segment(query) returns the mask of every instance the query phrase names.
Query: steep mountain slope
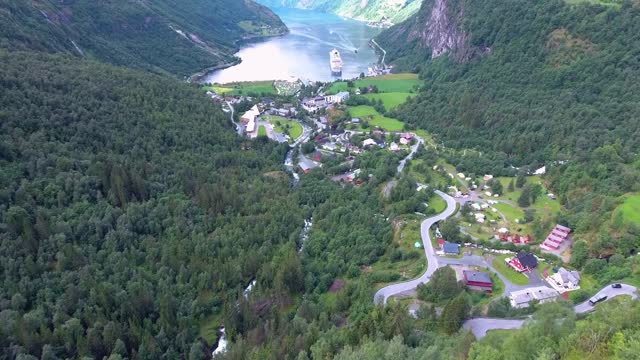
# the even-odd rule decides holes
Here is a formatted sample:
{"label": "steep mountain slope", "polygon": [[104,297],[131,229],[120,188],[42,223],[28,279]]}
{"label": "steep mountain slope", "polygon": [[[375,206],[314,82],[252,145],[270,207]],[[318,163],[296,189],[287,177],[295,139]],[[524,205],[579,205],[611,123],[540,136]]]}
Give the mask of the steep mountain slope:
{"label": "steep mountain slope", "polygon": [[260,267],[269,263],[275,254],[294,247],[290,241],[300,230],[303,216],[289,190],[289,181],[262,175],[280,169],[285,147],[259,141],[244,147],[230,126],[228,117],[196,88],[169,78],[65,56],[17,52],[0,52],[0,229],[0,359],[18,358],[75,359],[87,357],[98,359],[153,359],[208,358],[197,329],[205,316],[220,312],[223,302],[235,303],[236,288],[250,281]]}
{"label": "steep mountain slope", "polygon": [[452,148],[472,148],[479,151],[463,155],[452,155],[451,160],[461,171],[479,174],[486,172],[513,174],[512,166],[532,166],[549,165],[552,190],[563,195],[561,200],[571,212],[571,223],[584,236],[596,239],[598,230],[608,235],[592,252],[602,255],[618,252],[627,255],[638,245],[615,246],[611,239],[625,238],[625,229],[611,223],[611,211],[624,193],[639,191],[640,169],[637,164],[640,146],[640,7],[637,1],[622,2],[618,5],[569,4],[556,0],[538,2],[503,0],[432,0],[425,3],[418,15],[380,35],[379,42],[388,52],[388,58],[401,68],[419,70],[426,83],[420,94],[398,109],[395,115],[412,125],[430,130]]}
{"label": "steep mountain slope", "polygon": [[149,0],[141,1],[127,0],[118,2],[82,0],[65,1],[43,0],[0,0],[0,47],[10,50],[38,50],[52,52],[62,51],[95,58],[116,64],[185,76],[209,67],[217,66],[234,61],[237,41],[254,37],[281,34],[287,29],[276,15],[266,8],[251,1],[220,0],[216,1],[200,0],[185,2],[174,0]]}
{"label": "steep mountain slope", "polygon": [[331,13],[350,18],[363,21],[372,21],[377,22],[385,19],[393,23],[398,23],[404,20],[416,12],[420,6],[421,0],[256,0],[265,5],[275,7],[290,7],[316,10]]}

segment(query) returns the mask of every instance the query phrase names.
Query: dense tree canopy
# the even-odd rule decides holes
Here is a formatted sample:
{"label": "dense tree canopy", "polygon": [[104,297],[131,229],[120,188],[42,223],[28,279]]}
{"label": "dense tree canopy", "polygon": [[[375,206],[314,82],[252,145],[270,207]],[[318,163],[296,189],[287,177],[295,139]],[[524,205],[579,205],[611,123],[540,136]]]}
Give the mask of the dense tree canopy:
{"label": "dense tree canopy", "polygon": [[[37,356],[49,350],[63,358],[87,355],[99,358],[120,351],[137,358],[159,358],[188,353],[197,336],[199,321],[205,316],[220,312],[223,301],[233,298],[282,247],[293,250],[302,221],[295,199],[289,194],[287,182],[262,175],[267,171],[279,169],[284,149],[269,143],[252,143],[249,150],[241,150],[240,141],[228,128],[228,118],[192,88],[172,80],[64,57],[18,53],[0,53],[0,80],[3,90],[0,94],[0,199],[0,268],[3,280],[0,293],[1,347],[4,354],[30,353]],[[286,270],[283,282],[299,290],[291,281],[296,274]],[[295,260],[283,262],[284,269],[295,269]]]}

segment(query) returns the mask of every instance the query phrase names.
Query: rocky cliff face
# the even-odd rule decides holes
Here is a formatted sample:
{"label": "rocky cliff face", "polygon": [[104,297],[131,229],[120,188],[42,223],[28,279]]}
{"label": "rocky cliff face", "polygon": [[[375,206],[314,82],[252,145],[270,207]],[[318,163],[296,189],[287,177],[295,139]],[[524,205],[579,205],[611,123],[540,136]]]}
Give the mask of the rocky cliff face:
{"label": "rocky cliff face", "polygon": [[376,40],[387,50],[388,57],[392,62],[400,59],[414,65],[429,58],[437,58],[446,54],[456,61],[464,62],[489,50],[471,47],[469,43],[469,33],[461,26],[465,16],[465,0],[424,0],[419,12],[405,21],[383,32]]}
{"label": "rocky cliff face", "polygon": [[459,27],[464,15],[464,9],[461,5],[457,9],[449,7],[448,0],[436,0],[431,2],[432,6],[431,11],[420,11],[414,25],[410,30],[409,39],[417,38],[424,47],[431,49],[431,57],[436,58],[446,53],[453,52],[457,57],[463,53],[467,42],[467,34]]}

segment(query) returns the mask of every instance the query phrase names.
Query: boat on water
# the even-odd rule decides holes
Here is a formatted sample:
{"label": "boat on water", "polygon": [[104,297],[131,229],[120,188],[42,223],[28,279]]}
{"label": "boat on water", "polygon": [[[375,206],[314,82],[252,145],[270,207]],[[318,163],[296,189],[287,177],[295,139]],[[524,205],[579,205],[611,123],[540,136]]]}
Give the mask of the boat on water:
{"label": "boat on water", "polygon": [[342,60],[340,54],[337,49],[334,49],[330,51],[330,64],[331,72],[333,76],[341,76],[342,74],[343,61]]}

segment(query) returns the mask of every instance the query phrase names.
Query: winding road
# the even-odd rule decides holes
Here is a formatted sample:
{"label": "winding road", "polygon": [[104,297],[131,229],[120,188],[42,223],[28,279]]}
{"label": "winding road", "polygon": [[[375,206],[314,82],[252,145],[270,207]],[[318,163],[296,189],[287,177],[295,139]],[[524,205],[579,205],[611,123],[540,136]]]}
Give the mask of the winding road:
{"label": "winding road", "polygon": [[[429,230],[433,225],[453,215],[456,209],[456,199],[438,190],[434,192],[446,201],[447,205],[446,209],[441,213],[423,220],[421,224],[421,236],[427,262],[427,268],[423,274],[415,279],[386,286],[378,290],[374,296],[374,304],[386,304],[389,297],[410,292],[416,289],[418,285],[427,283],[432,275],[440,266],[464,264],[489,268],[502,279],[506,287],[502,296],[506,296],[512,291],[541,284],[529,284],[525,286],[516,286],[512,284],[482,258],[477,256],[465,256],[461,258],[446,258],[437,256],[433,248]],[[528,319],[473,318],[466,320],[463,324],[463,328],[470,330],[477,339],[484,337],[489,330],[504,329],[514,329],[521,328]],[[600,290],[596,295],[606,295],[608,300],[621,295],[627,295],[636,300],[638,296],[636,287],[622,283],[620,288],[614,288],[609,285]],[[593,306],[587,300],[573,307],[574,312],[581,314],[595,310],[597,305]]]}
{"label": "winding road", "polygon": [[235,129],[238,135],[242,136],[244,132],[244,126],[234,121],[234,118],[235,110],[231,103],[229,101],[225,100],[225,102],[228,106],[230,115],[230,119],[232,123],[235,127]]}
{"label": "winding road", "polygon": [[[509,319],[487,318],[475,318],[464,321],[463,328],[470,330],[477,339],[484,337],[488,331],[502,329],[517,329],[522,327],[529,318],[525,319]],[[608,285],[599,291],[596,295],[607,295],[607,301],[617,296],[628,295],[634,300],[638,299],[637,288],[627,284],[621,284],[622,288],[614,288]],[[597,305],[591,305],[588,299],[582,303],[574,306],[573,309],[576,314],[581,314],[593,311],[597,308]]]}
{"label": "winding road", "polygon": [[427,268],[421,276],[415,279],[408,281],[385,286],[377,291],[374,296],[374,302],[377,304],[386,304],[388,298],[392,296],[414,290],[419,285],[428,282],[430,278],[439,266],[438,262],[438,258],[435,253],[430,236],[429,230],[431,226],[451,216],[456,211],[456,202],[454,198],[436,189],[435,193],[446,201],[447,205],[446,209],[441,213],[423,220],[421,224],[421,236],[427,261]]}

